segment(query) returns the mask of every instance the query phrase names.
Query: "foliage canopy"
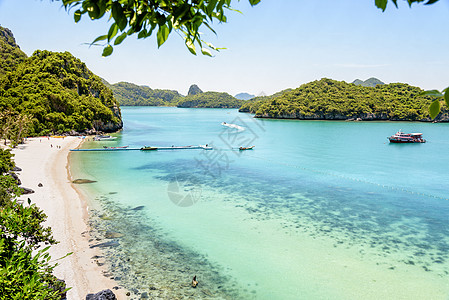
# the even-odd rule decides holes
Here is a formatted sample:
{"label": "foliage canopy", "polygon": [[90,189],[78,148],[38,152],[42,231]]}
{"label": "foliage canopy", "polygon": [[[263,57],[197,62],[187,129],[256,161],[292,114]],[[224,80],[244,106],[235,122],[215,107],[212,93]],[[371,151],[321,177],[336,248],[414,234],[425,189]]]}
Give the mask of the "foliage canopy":
{"label": "foliage canopy", "polygon": [[[129,36],[136,34],[139,39],[149,37],[154,33],[156,34],[158,47],[165,43],[170,34],[174,31],[184,37],[186,47],[192,54],[196,54],[198,45],[202,54],[211,56],[211,51],[220,49],[201,39],[201,30],[204,26],[215,33],[212,25],[214,21],[227,22],[226,12],[232,9],[231,4],[233,0],[178,0],[174,1],[162,0],[117,0],[62,0],[63,6],[67,9],[74,9],[74,22],[79,22],[82,16],[87,14],[90,19],[94,20],[106,17],[113,21],[107,33],[97,38],[92,42],[106,41],[106,45],[103,51],[103,56],[107,56],[113,53],[113,45],[119,45]],[[248,0],[251,5],[257,5],[261,0]]]}
{"label": "foliage canopy", "polygon": [[49,247],[41,248],[41,244],[54,244],[57,242],[53,239],[50,227],[45,227],[41,224],[46,220],[46,216],[42,211],[29,201],[27,206],[18,203],[12,191],[16,189],[16,183],[8,172],[14,167],[13,156],[8,150],[0,149],[0,266],[0,299],[60,299],[64,291],[65,285],[52,275],[55,265],[50,263],[50,257],[47,252]]}

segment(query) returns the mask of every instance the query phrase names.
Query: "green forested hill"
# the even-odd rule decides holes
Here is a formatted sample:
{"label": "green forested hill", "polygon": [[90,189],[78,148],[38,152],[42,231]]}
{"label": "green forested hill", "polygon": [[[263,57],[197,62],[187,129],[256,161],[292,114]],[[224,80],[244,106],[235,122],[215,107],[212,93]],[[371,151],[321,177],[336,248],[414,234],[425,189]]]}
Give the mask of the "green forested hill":
{"label": "green forested hill", "polygon": [[[293,90],[285,92],[280,96],[244,104],[239,111],[256,113],[256,117],[269,118],[312,119],[342,120],[359,118],[363,120],[386,120],[431,121],[428,112],[428,106],[434,99],[418,96],[423,91],[419,88],[400,83],[396,83],[371,87],[366,87],[328,79],[323,79],[305,84]],[[449,121],[446,109],[437,117],[437,121]]]}
{"label": "green forested hill", "polygon": [[[92,73],[81,61],[67,52],[59,53],[37,50],[31,57],[27,58],[20,55],[14,62],[15,67],[1,69],[4,75],[0,77],[0,110],[30,115],[32,122],[30,134],[35,135],[69,132],[73,130],[80,132],[92,129],[109,132],[119,130],[122,126],[120,109],[110,90],[102,83],[100,78]],[[14,39],[5,28],[1,28],[0,40],[5,41],[5,33],[9,39]],[[9,56],[10,51],[5,55]]]}
{"label": "green forested hill", "polygon": [[190,95],[181,99],[177,105],[178,107],[189,108],[239,108],[245,101],[237,99],[227,93],[211,92],[203,92],[194,95]]}
{"label": "green forested hill", "polygon": [[13,71],[16,66],[22,62],[27,58],[26,54],[22,51],[21,51],[16,42],[11,31],[8,29],[0,26],[0,78],[7,73],[5,72]]}
{"label": "green forested hill", "polygon": [[176,106],[177,102],[181,96],[177,91],[171,90],[166,90],[156,89],[154,90],[147,86],[140,86],[132,83],[124,82],[120,82],[115,84],[109,84],[108,86],[112,91],[119,104],[123,106]]}

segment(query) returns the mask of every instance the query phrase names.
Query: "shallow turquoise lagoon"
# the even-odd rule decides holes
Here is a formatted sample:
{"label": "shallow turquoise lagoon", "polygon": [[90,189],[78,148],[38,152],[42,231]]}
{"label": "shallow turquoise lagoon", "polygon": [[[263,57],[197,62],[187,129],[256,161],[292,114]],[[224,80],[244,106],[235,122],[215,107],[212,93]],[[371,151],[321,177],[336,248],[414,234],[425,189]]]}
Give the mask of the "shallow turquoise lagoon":
{"label": "shallow turquoise lagoon", "polygon": [[[215,150],[175,150],[153,151],[87,152],[72,153],[71,160],[73,177],[97,180],[94,184],[82,186],[89,198],[92,233],[98,243],[111,241],[104,251],[109,273],[138,298],[144,291],[152,298],[259,299],[447,299],[449,291],[449,164],[446,157],[449,146],[449,124],[394,122],[360,122],[261,120],[227,109],[189,109],[150,107],[123,107],[122,111],[125,127],[114,142],[87,142],[83,147],[98,148],[105,146],[177,146],[210,144]],[[405,132],[422,132],[428,143],[403,145],[389,144],[387,137],[400,129]],[[242,132],[222,126],[222,121],[246,128]],[[200,284],[196,289],[190,288],[190,281],[195,274]],[[254,150],[239,151],[237,147],[255,145]]]}

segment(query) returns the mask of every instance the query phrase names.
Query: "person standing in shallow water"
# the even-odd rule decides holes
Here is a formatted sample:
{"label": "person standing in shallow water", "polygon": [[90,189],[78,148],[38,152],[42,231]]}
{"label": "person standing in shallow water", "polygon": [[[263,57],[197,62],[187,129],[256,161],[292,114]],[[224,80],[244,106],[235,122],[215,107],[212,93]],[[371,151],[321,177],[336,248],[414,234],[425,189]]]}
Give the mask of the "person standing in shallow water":
{"label": "person standing in shallow water", "polygon": [[193,288],[196,288],[198,284],[198,282],[196,276],[196,274],[193,278],[192,283],[191,284]]}

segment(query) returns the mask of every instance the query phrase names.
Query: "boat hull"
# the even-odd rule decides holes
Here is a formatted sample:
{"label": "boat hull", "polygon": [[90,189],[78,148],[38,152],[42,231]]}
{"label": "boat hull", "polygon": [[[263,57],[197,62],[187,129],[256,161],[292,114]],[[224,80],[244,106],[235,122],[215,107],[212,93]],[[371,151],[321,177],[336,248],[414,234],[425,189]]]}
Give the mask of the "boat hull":
{"label": "boat hull", "polygon": [[400,140],[389,138],[390,143],[424,143],[427,141],[425,140]]}

